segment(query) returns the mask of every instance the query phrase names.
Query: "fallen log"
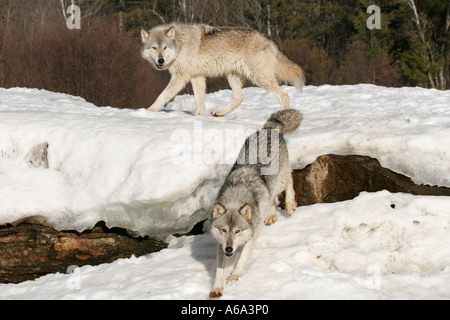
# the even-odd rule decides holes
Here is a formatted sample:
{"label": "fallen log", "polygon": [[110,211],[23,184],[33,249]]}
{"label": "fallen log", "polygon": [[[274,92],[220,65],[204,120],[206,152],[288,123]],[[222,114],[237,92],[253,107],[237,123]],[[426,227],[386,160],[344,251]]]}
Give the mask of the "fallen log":
{"label": "fallen log", "polygon": [[58,272],[66,273],[68,266],[95,265],[112,262],[120,258],[127,258],[133,255],[139,256],[161,250],[167,246],[164,242],[148,238],[133,238],[127,235],[124,229],[116,228],[108,229],[103,222],[99,222],[92,230],[88,230],[81,233],[74,231],[57,231],[50,227],[37,224],[23,223],[15,226],[11,225],[0,226],[0,283],[16,283],[34,279],[45,274]]}

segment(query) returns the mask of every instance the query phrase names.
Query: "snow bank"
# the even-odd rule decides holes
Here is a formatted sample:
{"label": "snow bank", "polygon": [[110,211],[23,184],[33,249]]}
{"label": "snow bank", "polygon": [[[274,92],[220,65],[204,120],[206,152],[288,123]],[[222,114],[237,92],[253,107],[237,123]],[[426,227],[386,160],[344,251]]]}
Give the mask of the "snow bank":
{"label": "snow bank", "polygon": [[[219,188],[246,137],[262,126],[271,113],[279,110],[279,103],[275,96],[259,88],[244,88],[244,103],[226,118],[212,118],[208,112],[223,107],[231,98],[231,91],[225,90],[205,96],[207,116],[195,118],[189,111],[195,110],[193,96],[178,96],[164,112],[152,113],[142,110],[120,110],[107,107],[99,108],[78,97],[41,90],[15,88],[0,90],[0,224],[11,222],[30,215],[43,215],[55,228],[84,230],[102,219],[110,226],[120,226],[137,232],[164,237],[170,233],[188,231],[196,222],[205,219]],[[284,87],[290,95],[292,107],[303,112],[303,120],[299,129],[287,137],[290,158],[294,168],[301,168],[314,161],[316,157],[326,153],[367,155],[377,158],[383,166],[411,177],[415,182],[450,187],[450,92],[415,88],[387,88],[370,85],[340,86],[324,86],[317,87],[307,86],[302,95],[290,87]],[[29,168],[23,159],[32,147],[47,141],[49,168]]]}
{"label": "snow bank", "polygon": [[[278,221],[262,230],[249,263],[247,273],[236,282],[225,285],[223,299],[450,299],[450,218],[449,213],[450,197],[429,197],[404,194],[393,194],[384,191],[376,193],[363,193],[353,200],[331,204],[319,204],[298,208],[293,216],[288,216],[284,211],[280,212]],[[19,284],[0,285],[0,299],[207,299],[214,280],[216,241],[208,234],[172,239],[168,248],[156,253],[137,258],[121,259],[114,263],[76,268],[70,274],[53,274]],[[231,263],[226,272],[231,272]]]}

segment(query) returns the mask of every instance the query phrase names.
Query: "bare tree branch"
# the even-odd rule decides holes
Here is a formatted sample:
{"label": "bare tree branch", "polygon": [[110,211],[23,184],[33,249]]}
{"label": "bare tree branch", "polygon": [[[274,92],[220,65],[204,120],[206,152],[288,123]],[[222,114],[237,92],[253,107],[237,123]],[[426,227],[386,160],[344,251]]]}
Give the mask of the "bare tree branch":
{"label": "bare tree branch", "polygon": [[[422,42],[425,45],[426,49],[426,53],[428,60],[428,64],[429,68],[431,68],[431,64],[435,61],[434,56],[431,48],[429,44],[426,39],[426,30],[425,26],[421,23],[419,15],[417,9],[417,7],[414,0],[407,0],[407,2],[409,6],[413,11],[414,15],[414,20]],[[430,71],[427,71],[430,84],[432,88],[436,88],[436,81],[434,80]]]}

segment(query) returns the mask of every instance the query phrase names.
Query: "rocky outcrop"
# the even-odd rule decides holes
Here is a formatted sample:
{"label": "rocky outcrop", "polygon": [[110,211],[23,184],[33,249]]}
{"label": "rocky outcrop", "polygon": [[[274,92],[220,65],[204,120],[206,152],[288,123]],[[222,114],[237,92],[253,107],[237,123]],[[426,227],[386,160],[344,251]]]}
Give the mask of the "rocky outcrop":
{"label": "rocky outcrop", "polygon": [[[365,156],[349,155],[345,156],[337,155],[325,155],[317,158],[315,162],[300,170],[294,170],[293,174],[294,186],[296,193],[296,199],[298,206],[309,205],[316,203],[328,203],[349,200],[355,198],[361,191],[371,192],[375,192],[383,190],[387,190],[394,193],[397,192],[409,193],[417,195],[443,195],[450,196],[450,189],[442,187],[435,187],[423,185],[416,185],[410,178],[394,172],[381,166],[378,160]],[[280,195],[280,206],[284,209],[284,195]]]}

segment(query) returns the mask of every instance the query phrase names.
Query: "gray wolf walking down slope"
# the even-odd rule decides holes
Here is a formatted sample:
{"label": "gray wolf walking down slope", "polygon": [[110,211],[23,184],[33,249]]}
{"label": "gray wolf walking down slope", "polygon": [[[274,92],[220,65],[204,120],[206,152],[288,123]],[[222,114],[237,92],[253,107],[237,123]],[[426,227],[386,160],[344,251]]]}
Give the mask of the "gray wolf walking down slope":
{"label": "gray wolf walking down slope", "polygon": [[294,86],[301,91],[304,84],[303,70],[279,51],[275,43],[262,34],[255,30],[239,28],[213,27],[202,24],[181,24],[175,23],[158,26],[148,31],[141,29],[141,36],[143,44],[142,55],[156,70],[169,70],[172,78],[167,86],[148,110],[155,112],[161,110],[190,80],[193,88],[196,104],[196,115],[204,115],[204,97],[206,89],[206,77],[226,76],[232,90],[232,100],[225,108],[212,112],[212,116],[225,116],[239,106],[243,100],[242,85],[245,76],[256,85],[274,93],[279,99],[283,110],[289,109],[290,103],[288,94],[279,87],[279,80]]}
{"label": "gray wolf walking down slope", "polygon": [[293,131],[299,126],[302,116],[298,111],[291,109],[275,113],[271,116],[262,129],[247,138],[238,158],[220,190],[210,218],[210,233],[218,242],[216,276],[213,289],[210,293],[210,298],[217,298],[223,295],[224,269],[228,258],[234,255],[237,249],[243,245],[243,249],[234,269],[226,281],[234,281],[244,274],[250,256],[263,223],[267,225],[274,223],[277,219],[275,204],[275,199],[281,192],[286,191],[286,210],[289,215],[293,214],[297,206],[295,196],[287,147],[282,135]]}

